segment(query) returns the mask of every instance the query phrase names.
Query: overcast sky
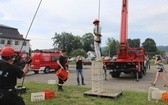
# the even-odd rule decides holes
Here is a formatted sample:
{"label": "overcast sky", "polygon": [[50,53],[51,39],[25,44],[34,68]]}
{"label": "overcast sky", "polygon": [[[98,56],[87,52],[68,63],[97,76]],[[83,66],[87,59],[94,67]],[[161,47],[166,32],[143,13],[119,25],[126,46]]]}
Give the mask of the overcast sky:
{"label": "overcast sky", "polygon": [[[31,40],[30,43],[32,45],[32,49],[38,49],[53,48],[52,43],[54,42],[50,39],[54,36],[55,32],[61,34],[61,32],[66,32],[71,33],[74,35],[84,35],[85,33],[92,32],[93,28],[93,24],[92,23],[94,19],[98,18],[98,6],[99,0],[43,0],[37,15],[27,38]],[[136,38],[140,38],[142,43],[146,38],[150,38],[154,39],[157,45],[168,45],[168,0],[129,0],[128,15],[128,38],[134,39]],[[0,24],[1,24],[17,28],[19,32],[25,36],[27,32],[40,0],[0,0]],[[100,17],[100,23],[102,27],[102,33],[103,37],[101,46],[105,46],[107,42],[108,37],[118,40],[120,39],[121,10],[122,0],[101,0]]]}

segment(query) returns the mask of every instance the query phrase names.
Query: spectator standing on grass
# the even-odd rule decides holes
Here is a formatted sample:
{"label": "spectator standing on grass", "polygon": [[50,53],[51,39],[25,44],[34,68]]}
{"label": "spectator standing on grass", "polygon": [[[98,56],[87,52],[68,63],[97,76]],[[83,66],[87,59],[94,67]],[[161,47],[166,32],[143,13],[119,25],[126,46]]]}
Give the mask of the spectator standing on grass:
{"label": "spectator standing on grass", "polygon": [[83,70],[82,58],[81,57],[79,53],[76,60],[76,66],[77,80],[77,84],[80,85],[80,80],[79,76],[80,74],[81,78],[82,85],[85,85],[84,81]]}
{"label": "spectator standing on grass", "polygon": [[21,69],[17,66],[13,64],[14,58],[14,49],[12,47],[8,46],[7,46],[2,49],[1,54],[2,60],[0,62],[0,105],[25,105],[25,104],[22,97],[18,96],[17,91],[16,93],[15,87],[17,83],[17,78],[21,78],[25,76],[28,71],[29,65],[31,62],[31,60],[27,61],[22,71],[22,69]]}
{"label": "spectator standing on grass", "polygon": [[168,82],[164,75],[163,71],[167,72],[165,69],[163,64],[162,61],[161,57],[158,55],[156,55],[155,63],[157,66],[157,71],[155,79],[153,83],[150,83],[154,86],[155,86],[157,81],[158,81],[158,78],[161,77],[164,81],[165,84],[164,87],[168,87]]}
{"label": "spectator standing on grass", "polygon": [[[59,58],[57,62],[59,66],[61,69],[66,70],[66,66],[67,58],[65,57],[66,55],[66,51],[64,50],[61,51],[61,56]],[[57,83],[58,87],[58,91],[63,91],[63,87],[62,89],[63,84],[67,81],[67,79],[63,80],[59,78],[58,79],[58,85]]]}

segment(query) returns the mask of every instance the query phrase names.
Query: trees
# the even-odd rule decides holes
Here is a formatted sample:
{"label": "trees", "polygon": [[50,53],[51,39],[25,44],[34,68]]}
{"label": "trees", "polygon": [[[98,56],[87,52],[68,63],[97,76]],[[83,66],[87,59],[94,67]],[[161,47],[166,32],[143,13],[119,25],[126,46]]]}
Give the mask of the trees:
{"label": "trees", "polygon": [[82,44],[81,40],[80,42],[80,37],[79,36],[75,36],[70,33],[63,32],[60,34],[55,33],[54,37],[52,39],[54,43],[53,44],[55,48],[62,49],[66,50],[68,54],[72,51],[76,49],[81,48]]}
{"label": "trees", "polygon": [[92,33],[85,33],[87,34],[83,35],[81,39],[82,39],[83,48],[86,52],[91,51],[95,50],[94,49],[93,45],[94,47],[94,37]]}
{"label": "trees", "polygon": [[136,39],[128,39],[129,47],[137,48],[140,47],[140,39],[138,38]]}
{"label": "trees", "polygon": [[[72,53],[74,50],[78,49],[82,49],[86,52],[90,51],[94,51],[94,35],[91,33],[87,33],[82,36],[77,36],[73,35],[70,33],[62,32],[61,34],[55,33],[54,37],[52,38],[54,47],[60,49],[58,50],[65,49],[68,53],[68,54]],[[107,46],[102,49],[103,52],[102,52],[104,56],[108,56],[106,55],[113,57],[111,56],[116,55],[117,51],[117,50],[119,47],[119,42],[116,40],[112,38],[108,38],[107,41]],[[156,54],[158,54],[162,51],[157,50],[156,44],[154,40],[150,38],[147,38],[142,44],[142,46],[148,54],[152,56]],[[136,38],[138,39],[128,39],[129,46],[135,48],[141,47],[140,46],[140,39]]]}
{"label": "trees", "polygon": [[86,57],[86,51],[82,49],[78,48],[80,49],[77,49],[71,52],[71,56],[73,57],[78,55],[79,54],[84,57]]}
{"label": "trees", "polygon": [[116,40],[112,38],[108,38],[107,41],[107,45],[108,47],[107,48],[109,52],[109,56],[112,57],[114,55],[116,55],[117,51],[117,50],[119,47],[119,42]]}
{"label": "trees", "polygon": [[150,56],[153,56],[157,54],[157,49],[155,41],[151,38],[147,38],[142,44],[142,46],[145,50]]}

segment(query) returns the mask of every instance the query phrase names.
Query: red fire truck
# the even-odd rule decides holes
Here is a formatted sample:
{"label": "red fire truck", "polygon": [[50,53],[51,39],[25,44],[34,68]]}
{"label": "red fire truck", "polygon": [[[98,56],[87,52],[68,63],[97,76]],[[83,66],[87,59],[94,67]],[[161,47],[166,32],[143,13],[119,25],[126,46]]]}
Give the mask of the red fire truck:
{"label": "red fire truck", "polygon": [[[57,63],[58,58],[62,55],[58,52],[53,52],[39,51],[35,51],[37,52],[32,52],[31,54],[32,62],[30,66],[30,69],[35,72],[35,74],[39,73],[40,70],[44,71],[44,73],[46,73],[50,72],[51,69],[57,70],[59,67]],[[67,70],[68,68],[69,62],[67,62],[66,67]]]}

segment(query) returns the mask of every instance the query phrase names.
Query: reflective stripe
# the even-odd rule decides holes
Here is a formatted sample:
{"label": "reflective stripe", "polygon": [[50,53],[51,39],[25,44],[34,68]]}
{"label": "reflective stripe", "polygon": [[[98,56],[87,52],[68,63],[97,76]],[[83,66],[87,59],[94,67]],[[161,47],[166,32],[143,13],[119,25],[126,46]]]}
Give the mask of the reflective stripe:
{"label": "reflective stripe", "polygon": [[58,86],[62,86],[64,84],[57,84]]}

